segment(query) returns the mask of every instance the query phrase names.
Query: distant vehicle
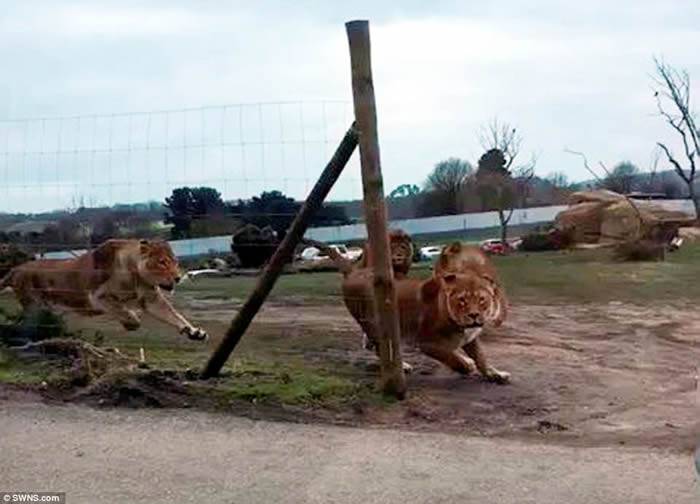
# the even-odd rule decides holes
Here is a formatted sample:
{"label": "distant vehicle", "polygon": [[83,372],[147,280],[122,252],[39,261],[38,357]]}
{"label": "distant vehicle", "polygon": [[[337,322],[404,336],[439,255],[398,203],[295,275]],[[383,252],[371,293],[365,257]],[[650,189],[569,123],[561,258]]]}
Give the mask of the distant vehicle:
{"label": "distant vehicle", "polygon": [[428,261],[433,259],[438,256],[439,256],[443,248],[442,244],[437,246],[428,246],[420,248],[419,253],[420,260],[424,261]]}
{"label": "distant vehicle", "polygon": [[484,252],[488,254],[497,255],[504,255],[512,250],[512,246],[508,242],[504,243],[499,239],[490,239],[482,241],[479,245],[480,249]]}
{"label": "distant vehicle", "polygon": [[[362,254],[362,248],[352,248],[348,249],[344,244],[331,244],[327,246],[333,249],[343,257],[351,261],[357,260]],[[311,246],[304,249],[298,258],[305,261],[310,261],[327,259],[328,255],[320,250],[316,247]]]}

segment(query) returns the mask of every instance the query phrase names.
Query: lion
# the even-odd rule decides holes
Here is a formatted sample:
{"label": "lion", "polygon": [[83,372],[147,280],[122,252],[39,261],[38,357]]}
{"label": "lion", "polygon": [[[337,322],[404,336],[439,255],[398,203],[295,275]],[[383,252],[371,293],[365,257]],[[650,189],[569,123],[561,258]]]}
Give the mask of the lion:
{"label": "lion", "polygon": [[498,383],[509,383],[510,374],[492,367],[487,361],[479,339],[486,324],[500,325],[505,317],[504,302],[499,288],[494,287],[494,280],[483,273],[481,269],[473,264],[458,272],[444,271],[434,275],[421,285],[421,313],[417,340],[418,346],[423,353],[441,362],[456,372],[467,375],[478,371],[485,379]]}
{"label": "lion", "polygon": [[[480,250],[455,243],[443,249],[435,267],[432,277],[426,280],[407,277],[397,279],[395,283],[399,312],[402,342],[441,362],[457,372],[469,374],[479,371],[487,380],[499,383],[508,383],[510,375],[488,364],[478,338],[485,324],[501,325],[506,315],[506,299],[496,277],[496,271],[488,258]],[[374,305],[373,272],[367,267],[353,267],[346,264],[341,270],[344,276],[342,288],[345,303],[349,311],[361,327],[369,341],[376,347],[378,325],[374,318]],[[342,265],[342,258],[336,253],[330,253],[331,257]],[[410,365],[404,363],[404,370],[410,370]]]}
{"label": "lion", "polygon": [[496,270],[488,256],[478,248],[455,242],[444,248],[434,266],[433,277],[421,286],[422,313],[418,338],[418,343],[422,352],[442,362],[452,369],[463,374],[470,374],[478,370],[487,380],[502,383],[510,382],[510,374],[499,370],[488,364],[479,339],[486,325],[499,327],[506,320],[508,303],[503,289],[499,282]]}
{"label": "lion", "polygon": [[490,258],[481,250],[477,247],[464,245],[460,242],[455,242],[443,249],[434,266],[433,275],[438,278],[451,273],[459,273],[472,272],[485,279],[491,287],[493,302],[489,307],[487,317],[493,326],[500,326],[507,317],[508,303],[503,289],[500,284],[496,270]]}
{"label": "lion", "polygon": [[14,268],[0,282],[0,290],[10,286],[24,309],[39,306],[63,308],[84,316],[109,315],[117,319],[125,329],[130,331],[138,329],[141,325],[140,314],[142,310],[159,320],[177,328],[179,332],[192,340],[205,340],[208,336],[205,331],[194,326],[178,313],[162,291],[172,291],[181,278],[178,263],[169,244],[161,241],[110,239],[93,250],[75,258],[67,259],[45,259],[29,262]]}
{"label": "lion", "polygon": [[[392,267],[394,274],[394,278],[398,280],[406,277],[413,263],[414,249],[412,239],[407,233],[400,229],[393,229],[388,232],[389,242],[391,254]],[[371,256],[369,250],[369,243],[366,243],[363,249],[363,253],[359,265],[360,268],[372,268]]]}
{"label": "lion", "polygon": [[[357,262],[353,263],[340,255],[337,251],[321,243],[315,242],[313,244],[330,256],[343,276],[342,289],[345,305],[363,330],[363,348],[378,351],[376,328],[374,317],[373,297],[374,293],[372,265],[367,244],[365,245],[362,258]],[[418,327],[418,320],[415,314],[419,313],[419,289],[421,281],[407,276],[413,261],[413,245],[410,236],[402,230],[395,229],[388,232],[392,266],[395,278],[395,287],[399,304],[402,334],[411,335],[416,334]],[[404,368],[408,370],[409,366],[404,362]]]}

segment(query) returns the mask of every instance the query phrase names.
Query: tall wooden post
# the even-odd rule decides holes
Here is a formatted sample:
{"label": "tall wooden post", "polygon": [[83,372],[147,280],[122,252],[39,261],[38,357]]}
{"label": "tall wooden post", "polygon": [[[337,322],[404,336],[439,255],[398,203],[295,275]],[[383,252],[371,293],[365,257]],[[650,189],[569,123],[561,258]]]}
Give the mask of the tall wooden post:
{"label": "tall wooden post", "polygon": [[352,85],[356,125],[359,132],[359,139],[365,215],[369,244],[369,250],[373,266],[375,305],[374,321],[378,326],[378,334],[381,365],[381,384],[384,392],[401,398],[405,397],[406,383],[402,368],[400,345],[400,329],[397,300],[394,282],[387,228],[387,213],[385,205],[378,138],[375,98],[372,76],[369,25],[368,21],[359,20],[345,23],[349,43],[352,75]]}
{"label": "tall wooden post", "polygon": [[256,286],[241,309],[231,323],[224,338],[211,356],[202,373],[201,378],[210,378],[217,375],[240,340],[274,286],[285,265],[291,257],[297,244],[302,240],[312,218],[321,207],[324,200],[341,174],[343,169],[353,153],[358,142],[358,134],[353,124],[347,132],[293,221],[285,236],[263,271]]}

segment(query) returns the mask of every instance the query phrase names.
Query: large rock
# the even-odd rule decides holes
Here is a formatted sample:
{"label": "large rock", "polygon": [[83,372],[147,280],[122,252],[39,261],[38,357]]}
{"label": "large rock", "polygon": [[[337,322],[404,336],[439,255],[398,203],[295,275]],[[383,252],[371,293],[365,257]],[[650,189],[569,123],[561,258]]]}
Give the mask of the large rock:
{"label": "large rock", "polygon": [[569,235],[575,244],[616,244],[632,240],[647,239],[667,241],[676,235],[679,227],[693,223],[694,218],[682,212],[668,210],[657,204],[648,201],[632,200],[612,191],[600,190],[573,193],[569,200],[569,208],[559,213],[555,219],[555,228]]}

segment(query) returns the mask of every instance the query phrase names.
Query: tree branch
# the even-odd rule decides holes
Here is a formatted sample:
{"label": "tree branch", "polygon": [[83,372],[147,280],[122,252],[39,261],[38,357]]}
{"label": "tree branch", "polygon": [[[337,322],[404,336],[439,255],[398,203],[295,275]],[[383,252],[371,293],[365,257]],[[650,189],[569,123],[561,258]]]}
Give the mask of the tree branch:
{"label": "tree branch", "polygon": [[661,142],[657,142],[657,144],[665,153],[668,160],[673,166],[677,174],[689,185],[693,182],[692,178],[687,177],[683,169],[676,159],[672,155],[667,147]]}

